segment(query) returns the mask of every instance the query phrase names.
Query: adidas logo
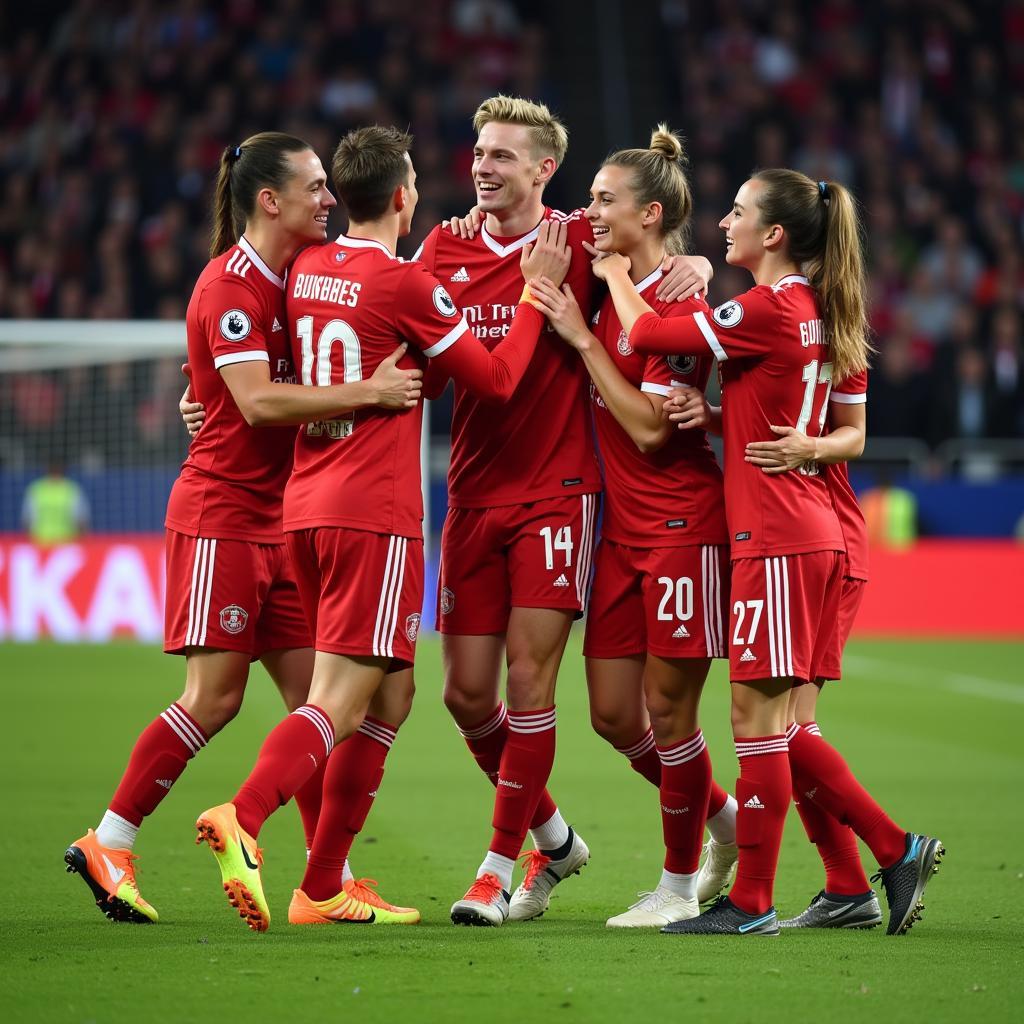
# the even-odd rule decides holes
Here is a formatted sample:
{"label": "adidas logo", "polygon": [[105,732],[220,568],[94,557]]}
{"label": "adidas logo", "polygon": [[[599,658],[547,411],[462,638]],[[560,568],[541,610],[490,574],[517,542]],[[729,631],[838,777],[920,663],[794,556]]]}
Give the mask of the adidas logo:
{"label": "adidas logo", "polygon": [[750,809],[765,809],[765,805],[760,801],[759,797],[755,794],[744,804],[744,807]]}
{"label": "adidas logo", "polygon": [[570,584],[564,573],[555,580],[553,585],[556,587],[568,587]]}
{"label": "adidas logo", "polygon": [[159,778],[154,780],[157,784],[164,788],[168,790],[172,787],[173,781],[169,779],[161,779]]}
{"label": "adidas logo", "polygon": [[273,321],[272,328],[272,332],[277,332],[283,329],[277,317],[275,316]]}
{"label": "adidas logo", "polygon": [[756,657],[753,653],[748,646],[740,658],[740,662],[748,662],[757,661]]}
{"label": "adidas logo", "polygon": [[681,624],[675,631],[672,635],[672,638],[686,638],[690,636],[690,635],[685,626]]}
{"label": "adidas logo", "polygon": [[464,266],[463,266],[450,277],[450,282],[455,282],[462,283],[470,281],[470,276]]}

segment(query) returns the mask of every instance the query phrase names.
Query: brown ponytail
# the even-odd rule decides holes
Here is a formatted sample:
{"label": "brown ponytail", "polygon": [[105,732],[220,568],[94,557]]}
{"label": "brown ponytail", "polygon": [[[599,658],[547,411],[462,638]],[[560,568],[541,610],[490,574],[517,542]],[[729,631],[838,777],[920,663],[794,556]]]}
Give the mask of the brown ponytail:
{"label": "brown ponytail", "polygon": [[282,189],[293,173],[287,159],[288,154],[313,149],[308,143],[294,136],[276,132],[263,132],[250,137],[238,146],[227,146],[221,156],[215,188],[210,253],[211,259],[229,250],[242,232],[248,218],[254,213],[256,196],[262,188]]}
{"label": "brown ponytail", "polygon": [[843,185],[835,182],[816,182],[800,172],[786,169],[769,169],[756,172],[752,177],[764,185],[756,201],[763,225],[779,224],[786,231],[790,256],[802,266],[819,299],[826,333],[831,349],[834,382],[838,382],[867,368],[869,353],[873,350],[869,342],[865,295],[866,291],[861,225],[854,197]]}
{"label": "brown ponytail", "polygon": [[618,166],[632,170],[632,187],[638,208],[654,201],[662,205],[662,220],[661,229],[669,253],[685,253],[689,225],[693,204],[692,195],[686,172],[687,159],[681,137],[665,124],[659,124],[652,134],[648,149],[626,149],[612,153],[604,162],[603,166]]}

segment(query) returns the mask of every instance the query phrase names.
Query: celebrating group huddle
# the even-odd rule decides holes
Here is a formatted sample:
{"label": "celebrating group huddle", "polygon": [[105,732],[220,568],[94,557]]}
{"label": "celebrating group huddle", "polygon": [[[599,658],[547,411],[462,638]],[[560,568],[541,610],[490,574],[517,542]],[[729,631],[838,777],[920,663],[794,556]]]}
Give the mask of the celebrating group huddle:
{"label": "celebrating group huddle", "polygon": [[[711,268],[704,258],[679,256],[693,209],[680,138],[661,125],[646,148],[614,152],[596,173],[588,207],[567,215],[543,206],[543,189],[567,154],[567,132],[545,106],[499,95],[477,109],[473,174],[478,206],[470,218],[434,228],[411,263],[394,257],[397,239],[409,233],[418,196],[408,134],[375,126],[349,132],[335,151],[331,177],[350,220],[346,234],[325,242],[332,197],[320,160],[302,139],[265,132],[223,152],[211,260],[198,281],[187,314],[190,391],[182,405],[195,437],[168,503],[166,651],[186,655],[185,693],[142,732],[106,814],[64,856],[112,920],[157,921],[135,883],[132,848],[139,829],[194,756],[239,710],[252,658],[262,659],[291,713],[267,735],[253,770],[232,798],[198,816],[198,838],[214,851],[230,902],[254,931],[270,926],[257,838],[265,819],[294,796],[306,828],[307,870],[288,907],[289,923],[416,923],[419,911],[391,904],[349,870],[348,853],[371,808],[391,745],[412,704],[414,652],[424,594],[420,462],[422,402],[455,383],[448,513],[443,530],[437,605],[445,662],[445,702],[476,762],[495,787],[492,840],[466,894],[450,908],[453,923],[495,926],[544,914],[553,888],[588,862],[590,852],[546,788],[555,755],[555,680],[573,620],[587,612],[584,650],[593,726],[658,790],[666,852],[661,879],[609,925],[691,934],[778,935],[780,927],[875,927],[883,915],[860,862],[858,836],[876,857],[889,910],[888,934],[904,934],[919,916],[922,892],[944,853],[940,840],[899,828],[863,787],[814,722],[823,682],[836,679],[866,578],[865,527],[844,466],[864,448],[868,348],[858,224],[853,198],[841,185],[780,168],[753,173],[722,220],[729,264],[751,271],[755,287],[711,310],[705,301]],[[779,922],[772,893],[785,815],[792,799],[826,867],[825,886],[800,916]],[[715,783],[697,712],[712,658],[729,658],[738,777],[735,798]],[[703,393],[717,361],[723,406],[710,407]],[[528,831],[533,842],[518,889],[511,882]],[[724,477],[706,437],[708,430],[724,436]]]}

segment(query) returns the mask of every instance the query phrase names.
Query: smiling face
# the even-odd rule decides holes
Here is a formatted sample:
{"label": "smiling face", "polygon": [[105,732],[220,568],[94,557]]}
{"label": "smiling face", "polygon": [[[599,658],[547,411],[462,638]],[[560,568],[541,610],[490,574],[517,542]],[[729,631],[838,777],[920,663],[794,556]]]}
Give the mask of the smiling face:
{"label": "smiling face", "polygon": [[328,213],[338,203],[327,187],[327,177],[319,158],[311,149],[287,155],[292,173],[284,187],[275,193],[280,228],[303,243],[315,242],[320,243],[326,241]]}
{"label": "smiling face", "polygon": [[472,171],[478,206],[485,213],[510,212],[533,201],[539,185],[550,178],[555,166],[553,158],[543,156],[535,152],[529,129],[525,126],[492,121],[482,126],[475,146]]}
{"label": "smiling face", "polygon": [[759,264],[766,251],[765,244],[771,229],[761,223],[760,211],[756,205],[757,197],[764,186],[760,180],[750,179],[743,184],[737,193],[731,210],[717,225],[725,231],[726,241],[726,262],[731,265],[751,269]]}
{"label": "smiling face", "polygon": [[650,228],[657,222],[660,212],[651,210],[659,204],[650,204],[644,207],[637,207],[632,184],[632,173],[629,168],[613,165],[605,165],[597,172],[591,190],[591,201],[586,210],[586,216],[594,231],[595,247],[604,252],[618,252],[627,254],[635,248]]}

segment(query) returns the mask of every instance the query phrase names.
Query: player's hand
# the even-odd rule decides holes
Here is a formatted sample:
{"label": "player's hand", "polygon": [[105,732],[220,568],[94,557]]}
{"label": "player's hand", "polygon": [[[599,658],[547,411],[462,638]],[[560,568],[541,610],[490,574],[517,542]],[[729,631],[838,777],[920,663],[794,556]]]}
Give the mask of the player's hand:
{"label": "player's hand", "polygon": [[201,404],[193,400],[191,388],[191,367],[186,362],[181,368],[189,382],[179,401],[179,411],[191,439],[198,433],[206,414],[205,407]]}
{"label": "player's hand", "polygon": [[530,295],[530,302],[543,312],[556,332],[574,348],[580,348],[591,339],[591,334],[578,304],[569,285],[565,283],[560,290],[554,282],[547,278],[529,281]]}
{"label": "player's hand", "polygon": [[423,373],[420,369],[399,369],[397,364],[409,347],[404,342],[389,356],[380,363],[371,377],[369,382],[375,391],[376,405],[386,409],[405,410],[414,408],[422,397]]}
{"label": "player's hand", "polygon": [[672,389],[662,408],[668,417],[680,430],[697,428],[707,429],[711,422],[710,409],[704,394],[700,389],[687,385],[682,385]]}
{"label": "player's hand", "polygon": [[537,240],[523,248],[520,264],[524,279],[528,281],[545,277],[549,279],[556,287],[561,285],[567,275],[571,259],[571,252],[567,243],[567,225],[562,221],[545,221],[540,226]]}
{"label": "player's hand", "polygon": [[777,474],[798,469],[815,461],[816,449],[814,440],[803,433],[790,426],[781,427],[773,425],[769,427],[779,440],[748,443],[745,450],[745,461],[761,468],[764,473]]}
{"label": "player's hand", "polygon": [[474,206],[465,217],[461,218],[454,217],[444,221],[442,225],[454,235],[463,239],[472,239],[482,224],[484,215],[479,206]]}
{"label": "player's hand", "polygon": [[676,255],[666,257],[661,266],[664,277],[659,281],[655,294],[658,300],[668,302],[685,300],[695,295],[706,295],[708,287],[713,276],[713,269],[709,260],[702,256],[691,256]]}
{"label": "player's hand", "polygon": [[621,271],[628,275],[631,265],[629,258],[621,254],[612,252],[606,253],[597,249],[589,243],[583,242],[584,249],[592,256],[592,271],[598,279],[607,281],[610,274]]}

